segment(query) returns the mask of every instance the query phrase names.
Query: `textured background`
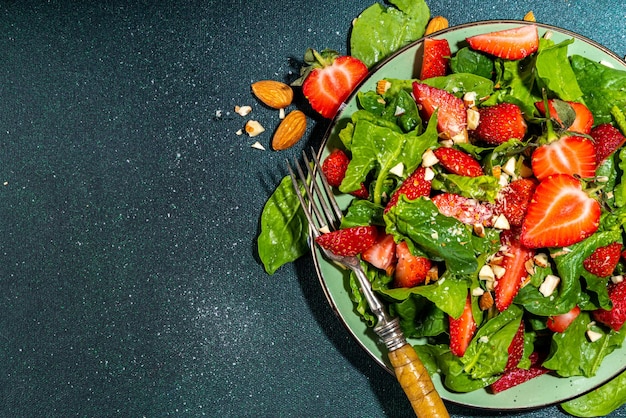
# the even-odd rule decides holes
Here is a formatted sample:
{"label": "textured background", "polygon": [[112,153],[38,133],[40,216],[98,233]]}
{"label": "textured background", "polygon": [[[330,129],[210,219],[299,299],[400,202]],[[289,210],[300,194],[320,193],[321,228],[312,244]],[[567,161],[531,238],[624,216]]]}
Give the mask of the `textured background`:
{"label": "textured background", "polygon": [[[0,417],[139,416],[236,416],[395,417],[410,416],[408,403],[392,378],[353,342],[331,311],[318,284],[310,257],[282,268],[273,276],[265,275],[256,255],[255,242],[262,205],[285,172],[283,161],[306,146],[318,144],[327,122],[311,117],[305,141],[285,152],[261,151],[249,147],[255,140],[234,134],[247,120],[232,112],[235,105],[254,105],[253,115],[269,130],[257,139],[268,148],[277,113],[258,105],[250,93],[250,83],[262,79],[292,80],[295,66],[307,47],[345,51],[350,22],[373,0],[310,1],[306,0],[91,2],[49,1],[0,3],[0,218]],[[578,32],[625,56],[626,8],[625,2],[580,0],[524,1],[442,0],[428,2],[433,15],[444,14],[453,25],[476,20],[519,19],[531,9],[540,21]],[[564,415],[554,407],[516,415],[522,417],[555,417]],[[450,406],[455,417],[488,416],[479,412]],[[626,416],[624,407],[614,416]]]}

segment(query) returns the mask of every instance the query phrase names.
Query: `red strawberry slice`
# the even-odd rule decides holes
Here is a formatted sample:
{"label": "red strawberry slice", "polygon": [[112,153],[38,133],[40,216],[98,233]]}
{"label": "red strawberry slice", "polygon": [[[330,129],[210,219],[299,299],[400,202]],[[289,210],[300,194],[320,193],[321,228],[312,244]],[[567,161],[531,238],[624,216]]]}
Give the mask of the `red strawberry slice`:
{"label": "red strawberry slice", "polygon": [[433,151],[439,162],[446,170],[454,174],[470,177],[476,177],[484,174],[482,167],[479,162],[470,155],[462,151],[455,148],[441,147]]}
{"label": "red strawberry slice", "polygon": [[308,100],[312,108],[326,118],[334,117],[342,103],[346,100],[353,90],[365,77],[368,73],[368,68],[364,63],[352,56],[340,56],[336,51],[325,50],[320,53],[310,48],[305,55],[305,61],[308,65],[303,72],[302,92]]}
{"label": "red strawberry slice", "polygon": [[570,175],[564,174],[558,174],[547,177],[537,187],[527,211],[522,227],[521,238],[521,243],[528,248],[555,247],[567,246],[583,240],[595,232],[598,228],[601,211],[600,204],[583,190],[581,182]]}
{"label": "red strawberry slice", "polygon": [[419,79],[424,80],[432,77],[445,76],[447,72],[448,63],[451,55],[451,51],[447,39],[438,39],[426,38],[423,43],[424,49],[423,60]]}
{"label": "red strawberry slice", "polygon": [[578,306],[574,306],[569,312],[559,315],[549,317],[546,324],[548,328],[552,331],[561,333],[565,331],[571,324],[581,312],[580,308]]}
{"label": "red strawberry slice", "polygon": [[616,242],[602,247],[596,248],[593,253],[586,258],[583,262],[583,267],[589,272],[600,277],[607,277],[612,274],[620,260],[622,248],[621,243]]}
{"label": "red strawberry slice", "polygon": [[396,245],[396,252],[397,262],[394,274],[394,283],[395,287],[411,288],[424,283],[432,266],[431,262],[428,258],[420,256],[416,256],[411,253],[406,242],[403,241]]}
{"label": "red strawberry slice", "polygon": [[405,195],[408,200],[414,200],[420,197],[430,196],[431,188],[431,180],[425,180],[426,169],[420,165],[407,179],[405,179],[399,188],[394,192],[386,206],[384,211],[387,212],[392,207],[396,205],[400,196]]}
{"label": "red strawberry slice", "polygon": [[564,136],[559,139],[539,147],[534,151],[531,157],[531,163],[533,172],[540,181],[550,175],[557,174],[562,174],[577,175],[583,178],[593,177],[597,166],[596,161],[596,152],[593,142],[587,138],[579,136]]}
{"label": "red strawberry slice", "polygon": [[508,354],[508,358],[507,363],[505,367],[505,371],[511,370],[517,367],[523,356],[524,348],[524,338],[525,328],[524,323],[525,322],[521,321],[517,331],[507,350]]}
{"label": "red strawberry slice", "polygon": [[[335,149],[330,153],[322,163],[322,171],[329,184],[334,187],[339,187],[345,177],[346,171],[348,167],[350,160],[344,151],[340,149]],[[363,199],[367,199],[369,195],[369,191],[365,185],[361,182],[361,189],[349,193],[355,196]]]}
{"label": "red strawberry slice", "polygon": [[479,115],[479,123],[473,134],[476,138],[492,145],[498,145],[514,138],[519,140],[523,139],[527,131],[527,125],[525,121],[520,107],[511,103],[501,103],[496,105],[480,108],[478,109]]}
{"label": "red strawberry slice", "polygon": [[613,305],[611,310],[606,310],[601,308],[592,312],[592,314],[595,320],[604,324],[616,331],[620,330],[626,320],[626,280],[615,284],[611,282],[608,287],[608,291],[609,297]]}
{"label": "red strawberry slice", "polygon": [[490,207],[481,203],[475,199],[469,198],[453,193],[444,193],[433,196],[431,200],[436,205],[440,213],[446,216],[455,218],[461,222],[470,225],[481,224],[485,226],[489,226],[493,217],[493,212]]}
{"label": "red strawberry slice", "polygon": [[549,369],[545,368],[540,365],[540,358],[537,353],[532,353],[530,357],[531,361],[531,365],[529,369],[515,368],[505,372],[498,380],[490,385],[490,387],[493,393],[498,393],[523,383],[549,372]]}
{"label": "red strawberry slice", "polygon": [[495,302],[497,309],[501,312],[510,306],[520,289],[522,284],[528,275],[526,268],[527,261],[533,258],[535,252],[521,244],[519,228],[502,231],[500,236],[501,244],[504,246],[502,266],[504,269],[504,274],[496,280],[495,295]]}
{"label": "red strawberry slice", "polygon": [[463,141],[467,139],[467,111],[464,103],[461,99],[446,91],[421,83],[413,82],[413,93],[418,105],[420,106],[425,119],[429,119],[437,109],[437,128],[440,136],[446,139],[454,139],[459,141]]}
{"label": "red strawberry slice", "polygon": [[[575,119],[569,127],[565,126],[564,128],[571,132],[574,132],[584,134],[589,134],[594,122],[593,114],[583,103],[567,101],[566,103],[570,105],[574,111],[576,115]],[[548,102],[550,113],[550,118],[556,120],[561,126],[563,123],[554,104],[555,99],[550,99]],[[546,116],[544,101],[535,102],[535,105],[542,115]]]}
{"label": "red strawberry slice", "polygon": [[472,313],[470,296],[468,295],[462,315],[458,318],[449,317],[450,349],[453,354],[459,357],[462,357],[467,349],[476,331],[477,326]]}
{"label": "red strawberry slice", "polygon": [[377,268],[385,271],[387,275],[391,275],[394,270],[396,262],[396,244],[392,235],[383,233],[379,233],[379,237],[374,244],[364,251],[362,252],[361,257],[362,259]]}
{"label": "red strawberry slice", "polygon": [[376,242],[377,234],[377,228],[373,226],[357,226],[349,228],[342,229],[323,234],[318,237],[316,241],[320,246],[340,256],[354,256],[364,251]]}
{"label": "red strawberry slice", "polygon": [[594,140],[596,152],[596,162],[599,164],[612,154],[626,142],[626,137],[615,127],[608,123],[601,124],[591,130],[590,135]]}
{"label": "red strawberry slice", "polygon": [[516,28],[477,35],[465,38],[472,49],[492,55],[507,60],[518,60],[524,58],[538,50],[539,39],[536,25],[529,25]]}
{"label": "red strawberry slice", "polygon": [[502,188],[493,207],[494,215],[498,215],[503,214],[507,219],[511,226],[521,226],[532,197],[534,193],[537,183],[534,179],[528,178],[521,178],[513,181],[506,186]]}

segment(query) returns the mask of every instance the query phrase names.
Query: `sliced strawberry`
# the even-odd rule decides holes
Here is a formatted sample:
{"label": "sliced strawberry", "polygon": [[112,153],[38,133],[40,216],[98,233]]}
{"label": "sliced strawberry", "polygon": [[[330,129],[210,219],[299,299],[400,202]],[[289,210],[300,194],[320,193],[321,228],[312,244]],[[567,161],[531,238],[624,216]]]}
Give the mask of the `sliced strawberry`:
{"label": "sliced strawberry", "polygon": [[536,25],[529,25],[516,28],[477,35],[465,38],[472,49],[492,55],[507,60],[518,60],[524,58],[538,50],[539,39]]}
{"label": "sliced strawberry", "polygon": [[460,139],[467,138],[467,111],[464,103],[461,99],[446,91],[421,83],[413,82],[413,93],[418,105],[420,106],[425,119],[429,119],[438,108],[437,125],[439,135],[446,139]]}
{"label": "sliced strawberry", "polygon": [[521,238],[521,243],[528,248],[555,247],[567,246],[583,240],[595,232],[598,228],[601,211],[600,204],[583,190],[581,182],[570,175],[564,174],[559,174],[546,177],[537,187],[527,211],[522,227]]}
{"label": "sliced strawberry", "polygon": [[562,314],[554,316],[550,316],[547,321],[547,326],[551,331],[560,333],[564,332],[580,313],[581,311],[578,306],[574,306],[569,312]]}
{"label": "sliced strawberry", "polygon": [[403,241],[396,245],[396,252],[397,262],[394,274],[394,283],[395,287],[411,288],[424,283],[432,266],[431,261],[427,258],[420,256],[416,256],[411,253],[406,242]]}
{"label": "sliced strawberry", "polygon": [[392,235],[383,233],[380,233],[375,243],[367,249],[361,253],[361,258],[375,267],[385,271],[388,275],[392,274],[395,268],[396,260],[396,244]]}
{"label": "sliced strawberry", "polygon": [[[335,149],[330,153],[322,163],[322,171],[329,184],[334,187],[339,187],[345,177],[346,171],[348,167],[350,160],[344,151],[340,149]],[[369,191],[365,185],[361,182],[361,189],[349,193],[355,196],[363,199],[367,199],[369,195]]]}
{"label": "sliced strawberry", "polygon": [[405,179],[399,188],[394,192],[386,206],[384,211],[387,212],[392,207],[396,205],[400,196],[405,195],[408,200],[414,200],[420,197],[430,196],[431,188],[431,180],[425,180],[426,169],[420,165],[407,179]]}
{"label": "sliced strawberry", "polygon": [[477,326],[472,313],[471,302],[470,296],[468,294],[462,315],[458,318],[449,317],[450,349],[453,354],[459,357],[462,357],[467,349],[476,331]]}
{"label": "sliced strawberry", "polygon": [[591,130],[590,135],[594,140],[596,155],[596,162],[599,164],[623,145],[626,141],[626,137],[615,127],[608,123],[601,124]]}
{"label": "sliced strawberry", "polygon": [[506,186],[502,188],[493,207],[494,215],[498,215],[503,214],[507,219],[511,226],[521,226],[532,197],[538,182],[531,178],[521,178],[513,181]]}
{"label": "sliced strawberry", "polygon": [[476,177],[484,174],[482,167],[479,162],[470,155],[462,151],[455,148],[439,147],[433,151],[439,162],[446,170],[454,174],[470,177]]}
{"label": "sliced strawberry", "polygon": [[483,204],[475,199],[469,198],[453,193],[444,193],[433,196],[431,200],[436,205],[440,213],[446,216],[455,218],[461,222],[470,225],[481,224],[485,226],[489,226],[493,217],[493,210],[488,206]]}
{"label": "sliced strawberry", "polygon": [[593,142],[587,138],[579,136],[564,136],[559,139],[541,146],[534,151],[531,157],[531,163],[533,172],[536,177],[541,180],[552,174],[562,174],[577,175],[583,178],[593,177],[597,166],[596,161],[596,152]]}
{"label": "sliced strawberry", "polygon": [[492,106],[478,108],[479,116],[480,114],[478,127],[472,132],[475,137],[491,145],[498,145],[514,138],[519,140],[523,139],[527,131],[527,125],[520,107],[511,103],[502,103]]}
{"label": "sliced strawberry", "polygon": [[621,243],[615,242],[602,247],[596,248],[593,253],[586,258],[583,262],[584,268],[589,272],[600,277],[607,277],[612,274],[620,260],[622,248]]}
{"label": "sliced strawberry", "polygon": [[495,302],[497,309],[501,312],[510,306],[520,289],[522,284],[528,275],[526,268],[526,263],[533,258],[535,252],[527,248],[521,244],[519,228],[502,231],[500,236],[501,244],[504,246],[502,251],[503,255],[501,265],[504,269],[504,274],[500,277],[496,279],[495,296]]}
{"label": "sliced strawberry", "polygon": [[540,365],[540,358],[536,353],[532,353],[530,357],[531,361],[531,365],[529,369],[515,368],[504,372],[504,374],[495,382],[490,385],[491,391],[494,393],[499,393],[505,390],[513,387],[549,372],[550,370]]}
{"label": "sliced strawberry", "polygon": [[611,310],[599,309],[592,313],[595,320],[604,324],[616,331],[620,330],[626,320],[626,280],[615,284],[611,282],[608,287],[608,294],[613,306]]}
{"label": "sliced strawberry", "polygon": [[340,56],[336,51],[325,50],[320,53],[310,48],[305,55],[305,61],[308,65],[303,72],[302,92],[308,100],[312,108],[326,118],[334,117],[342,103],[346,100],[353,90],[365,77],[368,73],[368,68],[364,63],[352,56]]}
{"label": "sliced strawberry", "polygon": [[319,245],[337,255],[344,256],[354,256],[362,252],[375,243],[378,234],[376,226],[357,226],[349,228],[337,230],[320,235],[316,240]]}
{"label": "sliced strawberry", "polygon": [[424,49],[423,60],[419,79],[424,80],[432,77],[445,76],[447,72],[448,63],[451,56],[451,52],[448,41],[445,39],[438,39],[426,38],[423,43]]}
{"label": "sliced strawberry", "polygon": [[507,363],[505,367],[505,371],[511,370],[517,367],[523,356],[524,350],[524,340],[525,328],[524,323],[525,322],[521,321],[517,331],[507,350],[508,354],[508,358]]}
{"label": "sliced strawberry", "polygon": [[[565,103],[569,104],[576,115],[575,119],[570,126],[565,126],[564,128],[569,131],[584,134],[589,134],[594,122],[593,114],[583,103],[569,101]],[[555,99],[549,99],[548,103],[550,111],[550,118],[555,119],[561,126],[563,123],[554,104]],[[535,105],[542,115],[546,116],[544,101],[535,102]]]}

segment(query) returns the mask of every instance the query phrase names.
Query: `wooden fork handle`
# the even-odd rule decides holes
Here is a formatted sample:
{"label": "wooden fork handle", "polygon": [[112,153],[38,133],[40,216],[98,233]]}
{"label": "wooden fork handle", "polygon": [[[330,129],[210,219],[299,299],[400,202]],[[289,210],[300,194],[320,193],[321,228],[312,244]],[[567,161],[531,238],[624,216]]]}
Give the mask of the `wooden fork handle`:
{"label": "wooden fork handle", "polygon": [[419,358],[412,345],[407,343],[399,348],[389,352],[389,359],[394,368],[397,379],[408,398],[416,415],[420,418],[450,417],[446,407],[435,388],[430,376]]}

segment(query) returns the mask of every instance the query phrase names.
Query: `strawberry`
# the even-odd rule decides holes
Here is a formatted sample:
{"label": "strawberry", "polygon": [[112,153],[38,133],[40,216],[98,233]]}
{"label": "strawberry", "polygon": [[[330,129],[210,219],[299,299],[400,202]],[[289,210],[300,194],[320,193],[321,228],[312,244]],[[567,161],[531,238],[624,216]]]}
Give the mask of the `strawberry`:
{"label": "strawberry", "polygon": [[[322,171],[329,184],[334,187],[339,187],[345,177],[346,172],[350,159],[342,149],[335,149],[325,159],[322,164]],[[369,191],[365,185],[361,182],[361,188],[350,193],[355,196],[363,199],[367,199],[369,195]]]}
{"label": "strawberry", "polygon": [[413,93],[417,103],[420,107],[423,115],[425,119],[429,119],[437,109],[437,128],[440,135],[446,139],[454,139],[463,140],[467,138],[467,111],[464,102],[459,98],[450,93],[445,90],[436,88],[419,82],[413,82]]}
{"label": "strawberry", "polygon": [[505,371],[511,370],[516,368],[523,356],[524,350],[524,340],[525,328],[524,323],[525,322],[521,321],[517,331],[509,346],[507,350],[508,354],[508,358],[507,363],[505,367]]}
{"label": "strawberry", "polygon": [[620,242],[615,242],[602,247],[596,248],[583,262],[584,268],[589,272],[600,277],[607,277],[611,275],[619,262],[621,257],[622,246]]}
{"label": "strawberry", "polygon": [[447,39],[438,39],[426,38],[423,43],[424,49],[423,60],[419,79],[424,80],[428,78],[440,76],[445,76],[447,72],[448,63],[451,55],[451,51]]}
{"label": "strawberry", "polygon": [[376,242],[378,232],[376,227],[372,226],[358,226],[337,230],[320,235],[316,240],[320,246],[340,256],[354,256],[364,251]]}
{"label": "strawberry", "polygon": [[326,118],[333,118],[341,105],[368,73],[368,67],[357,58],[350,56],[340,56],[338,52],[327,49],[319,52],[310,48],[305,54],[305,65],[302,70],[300,79],[292,84],[296,85],[301,84],[303,94],[308,100],[312,108]]}
{"label": "strawberry", "polygon": [[597,166],[596,161],[596,152],[593,142],[587,138],[580,136],[563,136],[561,138],[543,145],[535,149],[531,157],[531,163],[533,172],[536,177],[541,180],[552,174],[562,174],[577,175],[583,178],[593,177]]}
{"label": "strawberry", "polygon": [[595,320],[604,324],[610,327],[615,331],[619,331],[626,320],[626,280],[615,284],[611,282],[608,287],[608,294],[613,306],[611,310],[606,310],[601,308],[591,312]]}
{"label": "strawberry", "polygon": [[581,310],[578,306],[574,306],[569,312],[562,314],[554,316],[549,317],[546,324],[548,328],[552,331],[561,333],[565,331],[569,326],[576,318],[580,314]]}
{"label": "strawberry", "polygon": [[531,365],[528,369],[515,368],[504,372],[504,374],[496,381],[490,385],[491,391],[494,393],[499,393],[505,390],[518,385],[539,376],[549,372],[550,370],[540,365],[540,356],[535,352],[530,355]]}
{"label": "strawberry", "polygon": [[520,178],[513,181],[501,189],[493,206],[494,215],[498,215],[503,214],[507,219],[511,226],[521,226],[532,197],[534,193],[537,183],[533,178]]}
{"label": "strawberry", "polygon": [[439,147],[433,151],[439,162],[446,170],[454,174],[470,177],[476,177],[484,174],[482,167],[479,162],[470,155],[462,151],[455,148]]}
{"label": "strawberry", "polygon": [[393,274],[396,262],[396,244],[392,235],[383,233],[380,233],[375,243],[361,253],[361,258],[375,267],[384,270],[389,275]]}
{"label": "strawberry", "polygon": [[626,142],[626,137],[623,136],[619,130],[609,123],[605,123],[597,126],[590,131],[590,136],[594,139],[596,154],[596,161],[598,165],[619,148]]}
{"label": "strawberry", "polygon": [[503,260],[501,265],[504,269],[504,274],[500,277],[496,279],[495,296],[495,300],[496,308],[501,312],[510,306],[522,285],[528,274],[525,266],[528,260],[532,259],[535,253],[521,244],[519,228],[501,231],[500,240],[505,249],[502,250]]}
{"label": "strawberry", "polygon": [[455,218],[461,222],[470,225],[481,224],[485,226],[489,226],[493,217],[493,211],[489,206],[485,205],[474,199],[465,197],[454,193],[444,193],[433,196],[431,200],[436,205],[440,213],[446,216]]}
{"label": "strawberry", "polygon": [[521,243],[528,248],[555,247],[567,246],[580,241],[594,233],[598,228],[601,211],[600,204],[583,190],[581,181],[568,174],[556,174],[548,177],[540,182],[536,189],[528,209],[522,226]]}
{"label": "strawberry", "polygon": [[479,123],[473,134],[476,138],[492,145],[498,145],[507,141],[513,138],[521,140],[526,135],[527,129],[527,125],[525,121],[520,107],[511,103],[501,103],[493,106],[483,107],[478,109],[479,115]]}
{"label": "strawberry", "polygon": [[529,25],[515,28],[477,35],[466,38],[466,40],[472,49],[492,55],[507,60],[518,60],[524,58],[538,50],[539,39],[536,25]]}
{"label": "strawberry", "polygon": [[394,283],[395,287],[402,287],[407,288],[414,287],[425,282],[432,265],[431,261],[427,258],[422,256],[416,256],[411,253],[406,242],[403,241],[396,245],[396,254],[397,262],[394,274]]}
{"label": "strawberry", "polygon": [[459,357],[463,356],[476,331],[477,326],[472,313],[471,302],[470,296],[468,294],[462,315],[458,318],[449,317],[450,349],[453,354]]}
{"label": "strawberry", "polygon": [[[589,109],[582,103],[568,101],[567,103],[575,113],[575,118],[570,126],[563,126],[563,122],[559,116],[557,109],[555,106],[555,99],[550,99],[548,102],[550,113],[550,118],[555,120],[566,129],[571,132],[583,134],[589,134],[593,125],[594,121],[593,115]],[[543,101],[535,102],[535,105],[542,115],[546,116],[545,106]]]}
{"label": "strawberry", "polygon": [[420,165],[407,179],[405,179],[399,188],[394,192],[386,206],[384,211],[387,212],[392,207],[396,205],[401,195],[405,195],[408,200],[414,200],[420,197],[430,196],[431,188],[431,180],[425,180],[426,169]]}

